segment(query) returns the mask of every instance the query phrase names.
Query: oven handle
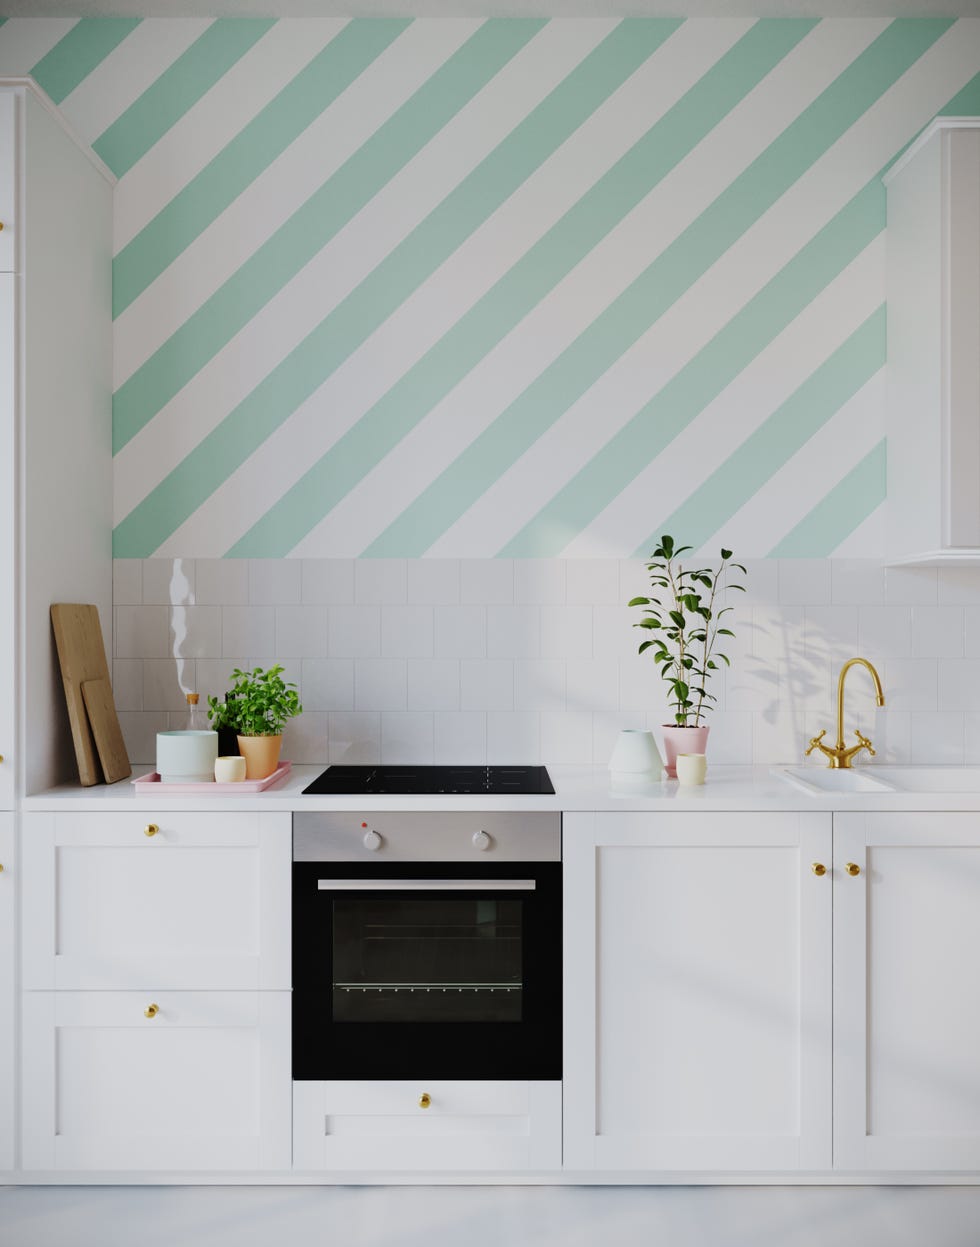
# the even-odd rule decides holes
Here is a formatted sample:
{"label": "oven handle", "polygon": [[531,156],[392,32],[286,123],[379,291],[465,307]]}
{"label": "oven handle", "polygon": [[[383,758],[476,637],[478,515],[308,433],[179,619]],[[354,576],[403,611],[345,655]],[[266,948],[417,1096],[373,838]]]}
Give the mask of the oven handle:
{"label": "oven handle", "polygon": [[536,881],[532,879],[398,879],[386,878],[382,879],[318,879],[317,884],[318,890],[331,891],[396,891],[400,892],[423,891],[532,891],[536,889]]}

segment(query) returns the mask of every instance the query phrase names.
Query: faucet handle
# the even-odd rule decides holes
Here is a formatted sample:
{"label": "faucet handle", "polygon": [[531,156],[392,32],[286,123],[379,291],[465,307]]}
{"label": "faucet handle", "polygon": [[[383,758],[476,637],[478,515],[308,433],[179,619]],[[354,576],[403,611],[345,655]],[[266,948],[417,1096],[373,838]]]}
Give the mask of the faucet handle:
{"label": "faucet handle", "polygon": [[855,734],[861,746],[865,748],[871,756],[876,756],[876,752],[872,745],[872,742],[858,730],[855,730]]}
{"label": "faucet handle", "polygon": [[821,742],[826,733],[826,730],[821,730],[819,734],[811,739],[809,746],[805,752],[805,756],[809,756],[816,748],[821,748]]}

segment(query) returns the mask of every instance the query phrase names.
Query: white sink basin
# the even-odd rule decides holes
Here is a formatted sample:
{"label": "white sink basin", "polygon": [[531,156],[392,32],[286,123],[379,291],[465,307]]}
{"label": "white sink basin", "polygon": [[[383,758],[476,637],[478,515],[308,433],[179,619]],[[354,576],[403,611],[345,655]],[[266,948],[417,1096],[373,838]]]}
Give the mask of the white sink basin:
{"label": "white sink basin", "polygon": [[859,794],[864,793],[894,793],[897,789],[896,785],[865,770],[806,767],[786,768],[773,768],[772,773],[784,781],[812,796],[825,793]]}
{"label": "white sink basin", "polygon": [[980,793],[980,766],[889,766],[881,768],[882,778],[897,789],[911,793],[926,793],[933,794]]}

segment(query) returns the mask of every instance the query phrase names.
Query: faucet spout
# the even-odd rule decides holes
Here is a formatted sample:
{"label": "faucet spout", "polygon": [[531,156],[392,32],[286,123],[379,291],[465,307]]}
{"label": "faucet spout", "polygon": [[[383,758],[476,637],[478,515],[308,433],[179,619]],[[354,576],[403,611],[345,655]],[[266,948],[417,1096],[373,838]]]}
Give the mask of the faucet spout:
{"label": "faucet spout", "polygon": [[845,746],[843,721],[845,680],[850,669],[857,665],[862,666],[869,672],[874,683],[876,699],[876,704],[880,707],[886,703],[879,675],[873,665],[867,660],[861,657],[856,657],[847,661],[841,669],[838,682],[837,703],[837,737],[836,746],[838,750],[843,750]]}

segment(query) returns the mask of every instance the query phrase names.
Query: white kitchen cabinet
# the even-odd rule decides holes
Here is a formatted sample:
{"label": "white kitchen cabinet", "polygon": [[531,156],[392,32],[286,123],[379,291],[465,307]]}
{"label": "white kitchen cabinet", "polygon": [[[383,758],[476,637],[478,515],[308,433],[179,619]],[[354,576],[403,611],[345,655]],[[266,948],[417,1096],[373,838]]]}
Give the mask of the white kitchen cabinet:
{"label": "white kitchen cabinet", "polygon": [[94,155],[79,146],[33,86],[0,81],[0,353],[0,663],[7,681],[0,704],[0,809],[13,809],[19,796],[77,777],[57,657],[51,641],[49,606],[56,601],[92,602],[99,608],[105,639],[111,640],[111,388],[111,338],[112,178]]}
{"label": "white kitchen cabinet", "polygon": [[14,1160],[16,1071],[14,1057],[15,1048],[16,990],[14,951],[15,947],[16,915],[15,893],[17,872],[14,856],[14,816],[10,813],[0,813],[0,1171],[13,1169]]}
{"label": "white kitchen cabinet", "polygon": [[[829,1169],[831,1165],[831,817],[820,814],[615,813],[565,816],[563,842],[565,872],[564,1165],[571,1170],[726,1171]],[[814,862],[828,868],[825,874],[813,873]]]}
{"label": "white kitchen cabinet", "polygon": [[884,177],[887,188],[888,484],[887,501],[889,561],[940,564],[958,562],[980,563],[980,300],[980,118],[938,118]]}
{"label": "white kitchen cabinet", "polygon": [[974,967],[980,940],[980,815],[963,813],[842,814],[835,817],[834,950],[834,1069],[835,1163],[839,1168],[868,1171],[908,1170],[931,1171],[980,1170],[980,984]]}
{"label": "white kitchen cabinet", "polygon": [[291,819],[289,813],[177,813],[135,809],[127,813],[25,814],[23,873],[23,980],[26,989],[217,989],[221,990],[288,989],[291,983],[290,954]]}
{"label": "white kitchen cabinet", "polygon": [[290,1166],[289,992],[179,992],[155,989],[147,992],[27,992],[23,1003],[23,1164],[26,1171],[276,1171]]}
{"label": "white kitchen cabinet", "polygon": [[294,1083],[294,1168],[301,1171],[492,1171],[557,1170],[561,1165],[561,1084],[557,1082],[441,1081],[421,1079],[416,1081],[302,1082]]}

